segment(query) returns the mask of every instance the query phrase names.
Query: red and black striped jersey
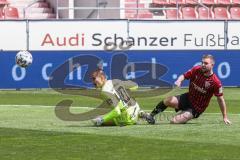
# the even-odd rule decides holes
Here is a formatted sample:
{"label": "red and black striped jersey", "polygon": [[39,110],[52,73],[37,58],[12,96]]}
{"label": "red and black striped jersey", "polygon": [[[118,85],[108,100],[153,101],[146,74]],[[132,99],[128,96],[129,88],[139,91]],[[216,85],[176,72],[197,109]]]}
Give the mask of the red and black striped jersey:
{"label": "red and black striped jersey", "polygon": [[190,81],[189,88],[189,92],[188,96],[189,100],[194,108],[198,113],[202,113],[208,106],[212,96],[213,96],[213,93],[216,96],[222,96],[223,94],[222,86],[221,82],[218,77],[214,74],[210,75],[209,77],[205,76],[201,69],[201,66],[195,66],[184,74],[185,79],[189,79]]}

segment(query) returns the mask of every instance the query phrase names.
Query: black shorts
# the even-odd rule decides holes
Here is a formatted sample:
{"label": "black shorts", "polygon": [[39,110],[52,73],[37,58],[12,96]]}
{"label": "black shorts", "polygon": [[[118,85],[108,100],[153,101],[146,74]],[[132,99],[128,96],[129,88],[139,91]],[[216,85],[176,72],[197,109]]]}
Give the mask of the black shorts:
{"label": "black shorts", "polygon": [[196,111],[192,105],[188,98],[188,93],[183,93],[185,94],[178,95],[176,96],[178,100],[179,104],[178,102],[178,108],[180,109],[175,109],[177,113],[179,110],[185,111],[191,109],[192,111],[192,115],[193,113],[194,118],[198,118],[199,117],[201,113],[196,112]]}

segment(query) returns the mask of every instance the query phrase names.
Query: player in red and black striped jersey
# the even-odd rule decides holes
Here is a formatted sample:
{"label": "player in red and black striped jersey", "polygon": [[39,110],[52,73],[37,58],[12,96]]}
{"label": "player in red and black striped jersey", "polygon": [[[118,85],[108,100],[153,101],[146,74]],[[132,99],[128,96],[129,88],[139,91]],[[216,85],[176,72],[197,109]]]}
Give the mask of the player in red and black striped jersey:
{"label": "player in red and black striped jersey", "polygon": [[179,88],[185,79],[190,80],[189,88],[189,92],[185,93],[181,95],[169,97],[160,102],[154,109],[147,117],[147,121],[151,124],[154,124],[155,122],[154,116],[159,113],[164,111],[168,107],[172,107],[177,111],[181,110],[181,112],[172,118],[171,123],[185,123],[191,119],[199,117],[199,115],[203,113],[208,106],[211,99],[214,94],[217,98],[217,100],[221,110],[223,116],[223,120],[225,124],[231,124],[227,116],[226,106],[225,101],[223,97],[223,91],[221,82],[218,78],[213,72],[213,67],[215,63],[213,55],[204,55],[202,58],[202,66],[196,66],[191,69],[182,75],[178,77],[177,81],[175,83]]}

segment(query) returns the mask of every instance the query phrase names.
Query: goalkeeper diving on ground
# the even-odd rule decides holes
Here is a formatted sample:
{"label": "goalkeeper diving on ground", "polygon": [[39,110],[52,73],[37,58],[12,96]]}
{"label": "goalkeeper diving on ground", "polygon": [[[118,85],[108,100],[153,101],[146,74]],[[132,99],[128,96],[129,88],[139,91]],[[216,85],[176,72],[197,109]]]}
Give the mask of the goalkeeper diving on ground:
{"label": "goalkeeper diving on ground", "polygon": [[109,105],[113,108],[110,112],[106,113],[105,115],[99,116],[92,120],[95,126],[121,126],[132,125],[137,124],[138,120],[141,119],[145,119],[147,115],[144,111],[142,111],[135,99],[129,95],[128,91],[131,90],[135,90],[139,87],[138,86],[137,84],[131,81],[123,81],[116,79],[111,80],[107,80],[106,76],[103,70],[101,69],[97,69],[97,70],[93,72],[91,76],[93,84],[94,84],[96,88],[101,90],[101,97],[102,99],[107,101]]}

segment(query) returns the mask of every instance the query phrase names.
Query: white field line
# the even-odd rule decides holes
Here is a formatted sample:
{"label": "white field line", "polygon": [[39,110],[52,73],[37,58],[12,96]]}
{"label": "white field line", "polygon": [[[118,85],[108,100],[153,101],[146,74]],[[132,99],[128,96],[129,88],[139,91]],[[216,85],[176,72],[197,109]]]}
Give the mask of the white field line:
{"label": "white field line", "polygon": [[[9,105],[0,105],[0,107],[29,107],[38,108],[36,107],[43,108],[54,108],[55,106],[38,105],[13,105],[7,104]],[[95,109],[95,107],[80,107],[74,106],[74,108],[90,109]],[[217,115],[221,114],[220,112],[218,113],[204,113],[205,116],[205,114],[210,115]],[[228,113],[228,115],[240,115],[240,113]],[[175,111],[165,111],[163,112],[171,113],[175,113]],[[150,110],[144,110],[147,111],[152,111]]]}

